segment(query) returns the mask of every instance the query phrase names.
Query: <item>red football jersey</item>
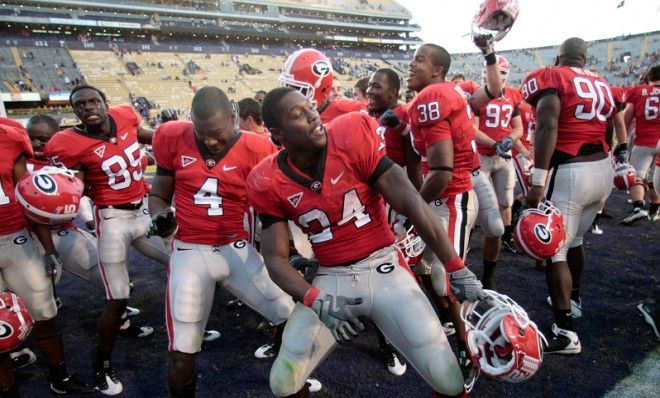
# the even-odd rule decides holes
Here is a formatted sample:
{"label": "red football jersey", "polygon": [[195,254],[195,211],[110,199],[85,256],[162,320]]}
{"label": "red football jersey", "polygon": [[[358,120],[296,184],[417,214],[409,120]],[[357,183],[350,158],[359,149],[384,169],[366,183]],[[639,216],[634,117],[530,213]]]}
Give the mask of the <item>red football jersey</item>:
{"label": "red football jersey", "polygon": [[[510,123],[512,118],[520,114],[519,107],[521,102],[522,96],[518,89],[510,87],[505,87],[503,91],[504,95],[493,99],[486,105],[479,110],[479,129],[495,141],[500,141],[511,134],[511,128]],[[495,155],[496,151],[491,147],[484,146],[477,144],[477,149],[480,154],[487,155]]]}
{"label": "red football jersey", "polygon": [[7,235],[18,231],[27,226],[27,222],[22,207],[15,198],[14,167],[17,160],[24,154],[28,159],[33,156],[32,148],[26,131],[0,121],[0,158],[0,221],[0,235]]}
{"label": "red football jersey", "polygon": [[466,93],[470,95],[473,95],[479,88],[480,87],[475,81],[471,80],[464,80],[466,81],[459,82],[457,85]]}
{"label": "red football jersey", "polygon": [[277,150],[267,137],[248,132],[241,132],[232,139],[218,157],[210,158],[202,154],[206,151],[195,139],[193,123],[188,121],[172,121],[160,126],[155,133],[152,145],[159,172],[168,171],[173,173],[174,179],[177,229],[176,238],[186,242],[211,245],[222,245],[249,237],[244,229],[244,215],[248,210],[246,184],[248,173],[263,159]]}
{"label": "red football jersey", "polygon": [[340,99],[331,101],[329,105],[320,113],[320,118],[323,124],[325,124],[331,121],[337,117],[345,114],[351,112],[358,111],[358,112],[367,110],[368,104],[364,102],[360,102],[355,100],[349,99]]}
{"label": "red football jersey", "polygon": [[315,177],[311,177],[297,169],[289,159],[285,149],[261,162],[248,177],[248,196],[251,204],[260,215],[283,220],[293,220],[308,236],[317,259],[324,266],[340,265],[367,257],[376,250],[395,243],[394,235],[388,225],[382,197],[370,184],[393,164],[379,148],[383,145],[381,139],[373,130],[373,118],[361,113],[349,113],[326,125],[328,142]]}
{"label": "red football jersey", "polygon": [[392,109],[397,115],[402,124],[406,126],[403,129],[398,131],[388,128],[384,128],[385,143],[387,156],[397,164],[403,167],[406,165],[406,155],[404,145],[404,136],[402,135],[409,127],[409,119],[407,111],[407,104],[399,105]]}
{"label": "red football jersey", "polygon": [[588,144],[598,144],[602,146],[604,152],[609,152],[609,147],[606,142],[605,132],[608,120],[616,114],[617,110],[609,84],[602,78],[588,70],[575,67],[563,66],[541,67],[528,75],[521,86],[522,93],[526,101],[535,106],[542,93],[548,90],[555,90],[560,100],[561,108],[558,125],[558,131],[556,149],[569,155],[576,156],[583,145]]}
{"label": "red football jersey", "polygon": [[430,85],[423,89],[409,105],[409,114],[414,147],[421,157],[423,173],[427,173],[426,154],[427,148],[439,141],[451,139],[453,148],[453,176],[447,188],[440,195],[440,199],[472,190],[471,171],[474,167],[475,150],[473,146],[475,131],[466,99],[459,87],[449,81]]}
{"label": "red football jersey", "polygon": [[[523,133],[520,141],[524,147],[528,150],[530,149],[533,137],[533,133],[535,128],[535,115],[534,111],[530,105],[525,102],[521,102],[519,107],[522,124]],[[512,153],[515,157],[518,153],[515,149],[512,149]]]}
{"label": "red football jersey", "polygon": [[143,171],[140,158],[141,153],[139,144],[137,140],[137,127],[141,121],[130,106],[117,106],[109,109],[108,114],[111,120],[112,132],[106,137],[88,135],[78,128],[70,128],[56,133],[45,146],[44,153],[53,165],[66,167],[72,169],[81,165],[85,173],[85,183],[88,188],[87,194],[97,206],[117,205],[137,201],[145,196],[145,186],[143,180]]}
{"label": "red football jersey", "polygon": [[638,85],[630,88],[625,92],[624,99],[626,103],[630,103],[634,108],[633,116],[636,122],[636,130],[634,144],[642,146],[651,146],[655,147],[660,139],[660,86],[642,85]]}

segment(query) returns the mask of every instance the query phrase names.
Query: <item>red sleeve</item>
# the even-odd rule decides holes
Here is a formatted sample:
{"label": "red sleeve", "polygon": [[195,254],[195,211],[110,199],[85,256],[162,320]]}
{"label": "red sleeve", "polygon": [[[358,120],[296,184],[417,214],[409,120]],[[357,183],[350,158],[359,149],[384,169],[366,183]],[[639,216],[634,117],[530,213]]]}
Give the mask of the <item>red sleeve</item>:
{"label": "red sleeve", "polygon": [[153,137],[152,143],[152,147],[157,166],[158,167],[165,170],[174,171],[174,162],[175,154],[170,150],[173,146],[169,144],[172,141],[171,126],[168,122],[158,127]]}
{"label": "red sleeve", "polygon": [[262,161],[249,173],[247,181],[247,191],[248,201],[258,214],[265,215],[284,220],[288,219],[285,211],[281,208],[277,192],[279,192],[276,186],[275,176],[278,168],[277,164],[276,155],[272,155]]}
{"label": "red sleeve", "polygon": [[21,155],[25,155],[27,158],[31,158],[34,156],[33,151],[30,140],[25,130],[21,124],[17,125],[6,123],[8,124],[0,124],[0,130],[3,130],[16,144],[12,149],[12,154],[15,148],[16,150],[16,158],[11,161],[16,161]]}
{"label": "red sleeve", "polygon": [[141,121],[140,117],[137,114],[134,108],[128,105],[121,105],[116,107],[115,108],[117,113],[122,117],[128,120],[132,126],[136,126],[140,125]]}
{"label": "red sleeve", "polygon": [[463,91],[471,95],[472,95],[479,89],[479,85],[474,81],[470,80],[465,80],[467,81],[460,82],[458,85]]}
{"label": "red sleeve", "polygon": [[538,69],[527,76],[521,86],[522,97],[528,102],[534,106],[535,106],[542,93],[550,89],[561,90],[562,85],[561,83],[561,79],[555,71],[555,70],[550,67],[544,67]]}
{"label": "red sleeve", "polygon": [[363,178],[366,183],[376,170],[381,160],[385,155],[385,145],[381,137],[377,133],[378,125],[375,119],[364,113],[358,113],[354,112],[338,117],[326,126],[329,137],[337,142],[337,146],[347,153],[348,153],[351,160],[355,165],[354,171]]}
{"label": "red sleeve", "polygon": [[23,130],[26,128],[18,121],[14,119],[2,117],[0,117],[0,124],[2,124],[17,128]]}
{"label": "red sleeve", "polygon": [[64,130],[55,134],[46,144],[44,150],[44,155],[52,165],[59,167],[73,168],[80,163],[80,155],[79,150],[74,150],[76,149],[73,142],[68,136],[70,130]]}
{"label": "red sleeve", "polygon": [[[623,101],[626,103],[630,103],[634,104],[635,100],[636,97],[639,92],[639,90],[637,90],[638,86],[634,86],[626,88],[623,94]],[[614,96],[614,91],[613,94]]]}
{"label": "red sleeve", "polygon": [[[451,139],[451,126],[448,118],[451,113],[456,97],[463,99],[458,92],[454,90],[455,84],[450,86],[446,85],[426,88],[416,97],[410,109],[410,115],[411,123],[417,124],[422,135],[427,148],[439,141],[447,140]],[[442,90],[451,90],[451,93],[446,93]],[[465,107],[464,102],[460,106]]]}

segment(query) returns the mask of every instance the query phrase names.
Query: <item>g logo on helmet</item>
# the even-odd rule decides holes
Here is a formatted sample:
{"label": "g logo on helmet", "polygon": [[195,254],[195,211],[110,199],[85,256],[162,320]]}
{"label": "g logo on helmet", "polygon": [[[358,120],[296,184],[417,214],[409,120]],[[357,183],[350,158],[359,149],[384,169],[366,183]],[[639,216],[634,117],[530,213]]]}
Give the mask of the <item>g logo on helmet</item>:
{"label": "g logo on helmet", "polygon": [[2,321],[0,321],[0,339],[5,339],[10,336],[11,336],[13,332],[13,328],[12,327],[9,323]]}
{"label": "g logo on helmet", "polygon": [[312,71],[316,76],[323,77],[329,74],[331,74],[330,73],[332,69],[329,63],[325,60],[317,60],[312,66]]}
{"label": "g logo on helmet", "polygon": [[36,188],[43,193],[47,195],[53,195],[57,194],[57,184],[55,180],[51,176],[47,174],[43,174],[35,173],[33,177],[33,181]]}
{"label": "g logo on helmet", "polygon": [[552,237],[551,234],[550,230],[543,224],[536,224],[534,228],[534,232],[541,242],[546,243],[546,244],[550,242]]}
{"label": "g logo on helmet", "polygon": [[24,301],[13,293],[9,292],[2,292],[0,295],[0,352],[8,352],[14,350],[27,338],[34,324],[33,320],[25,305]]}

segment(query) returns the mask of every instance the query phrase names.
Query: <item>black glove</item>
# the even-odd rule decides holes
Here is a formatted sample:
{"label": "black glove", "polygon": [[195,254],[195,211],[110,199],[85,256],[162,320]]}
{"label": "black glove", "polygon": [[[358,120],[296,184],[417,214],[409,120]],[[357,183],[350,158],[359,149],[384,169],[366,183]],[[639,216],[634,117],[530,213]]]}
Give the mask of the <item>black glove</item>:
{"label": "black glove", "polygon": [[152,216],[152,228],[151,235],[156,235],[162,237],[168,237],[173,233],[177,226],[174,214],[171,210],[168,212],[159,214]]}
{"label": "black glove", "polygon": [[387,109],[381,116],[380,121],[380,125],[393,129],[400,128],[401,122],[397,114],[391,109]]}
{"label": "black glove", "polygon": [[628,163],[629,154],[628,151],[628,147],[627,143],[621,143],[614,149],[613,153],[616,159],[616,163]]}
{"label": "black glove", "polygon": [[311,268],[312,269],[317,269],[319,265],[318,260],[314,259],[309,259],[299,254],[295,254],[291,256],[290,255],[289,260],[290,264],[297,270],[306,275],[307,270]]}
{"label": "black glove", "polygon": [[493,145],[493,149],[495,149],[497,155],[505,159],[511,159],[511,155],[508,153],[511,149],[513,145],[513,140],[509,137],[505,137],[505,138],[497,142]]}
{"label": "black glove", "polygon": [[494,39],[492,34],[477,34],[472,36],[473,40],[475,44],[481,51],[484,56],[494,53]]}
{"label": "black glove", "polygon": [[55,284],[59,283],[62,276],[63,262],[61,258],[58,253],[52,253],[44,256],[44,262],[46,274],[53,282]]}

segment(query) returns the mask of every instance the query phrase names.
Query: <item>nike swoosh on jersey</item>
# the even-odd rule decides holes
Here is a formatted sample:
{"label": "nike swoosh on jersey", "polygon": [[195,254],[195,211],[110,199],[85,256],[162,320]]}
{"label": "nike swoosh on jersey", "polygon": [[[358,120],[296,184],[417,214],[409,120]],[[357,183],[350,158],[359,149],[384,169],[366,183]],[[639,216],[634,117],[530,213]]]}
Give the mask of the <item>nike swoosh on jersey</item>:
{"label": "nike swoosh on jersey", "polygon": [[123,133],[125,134],[121,135],[121,139],[124,140],[125,140],[128,134],[129,133]]}
{"label": "nike swoosh on jersey", "polygon": [[177,251],[189,251],[193,249],[187,248],[181,248],[177,247]]}
{"label": "nike swoosh on jersey", "polygon": [[331,178],[331,184],[334,185],[340,180],[344,173],[343,170],[339,175],[334,178]]}
{"label": "nike swoosh on jersey", "polygon": [[231,166],[223,165],[223,171],[229,171],[233,170],[237,168],[237,166]]}

